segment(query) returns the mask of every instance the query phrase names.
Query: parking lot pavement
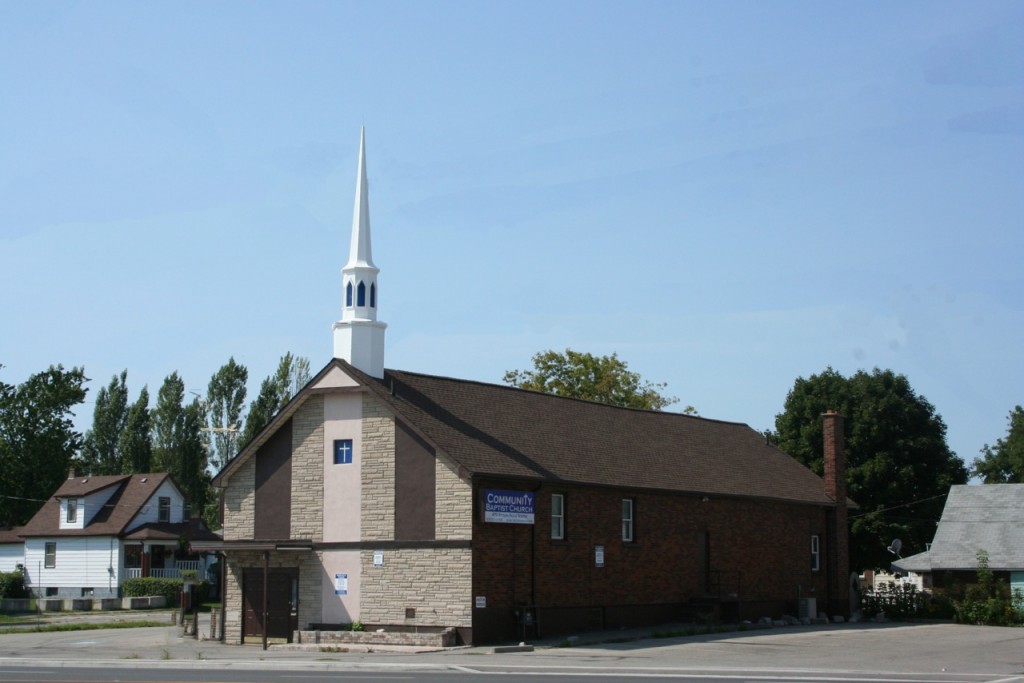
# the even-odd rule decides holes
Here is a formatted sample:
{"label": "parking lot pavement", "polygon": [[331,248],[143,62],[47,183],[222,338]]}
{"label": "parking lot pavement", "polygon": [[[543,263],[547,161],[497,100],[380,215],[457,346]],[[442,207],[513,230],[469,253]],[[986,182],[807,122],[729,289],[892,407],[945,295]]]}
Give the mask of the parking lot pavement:
{"label": "parking lot pavement", "polygon": [[[822,672],[963,673],[1012,676],[1024,674],[1024,629],[936,624],[848,624],[782,628],[674,638],[639,638],[651,631],[607,632],[581,635],[578,646],[563,648],[564,638],[539,642],[533,652],[493,655],[494,647],[476,647],[426,652],[413,648],[372,647],[370,652],[345,647],[310,653],[272,647],[264,651],[259,644],[235,646],[182,634],[180,626],[0,635],[0,663],[94,663],[130,660],[178,662],[203,660],[205,666],[256,664],[310,668],[343,662],[361,666],[400,662],[404,665],[513,667],[532,666],[596,666],[623,670],[633,668],[711,669],[763,671],[797,668]],[[200,634],[209,634],[208,616],[199,622]]]}

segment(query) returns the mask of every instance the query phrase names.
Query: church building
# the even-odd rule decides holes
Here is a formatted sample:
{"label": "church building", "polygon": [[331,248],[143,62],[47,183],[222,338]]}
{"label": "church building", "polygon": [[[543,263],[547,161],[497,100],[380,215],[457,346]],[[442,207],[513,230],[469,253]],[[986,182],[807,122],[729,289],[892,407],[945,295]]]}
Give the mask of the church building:
{"label": "church building", "polygon": [[226,643],[243,643],[271,637],[292,640],[300,631],[329,630],[360,622],[369,632],[450,632],[459,643],[485,643],[692,619],[751,620],[806,611],[848,612],[846,501],[841,416],[825,414],[827,471],[823,480],[746,425],[675,413],[622,408],[480,382],[385,368],[385,324],[377,316],[385,301],[372,255],[364,133],[360,140],[350,251],[342,272],[341,319],[333,324],[333,358],[213,480],[223,493],[224,621]]}

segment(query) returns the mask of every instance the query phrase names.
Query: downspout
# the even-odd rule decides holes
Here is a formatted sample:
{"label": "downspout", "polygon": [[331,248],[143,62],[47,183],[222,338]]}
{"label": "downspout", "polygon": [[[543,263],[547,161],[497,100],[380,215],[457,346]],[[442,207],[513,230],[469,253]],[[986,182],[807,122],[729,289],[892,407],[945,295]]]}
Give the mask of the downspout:
{"label": "downspout", "polygon": [[268,648],[268,595],[269,573],[269,551],[263,551],[263,558],[264,562],[263,571],[263,583],[262,606],[263,619],[262,630],[262,647],[265,652]]}

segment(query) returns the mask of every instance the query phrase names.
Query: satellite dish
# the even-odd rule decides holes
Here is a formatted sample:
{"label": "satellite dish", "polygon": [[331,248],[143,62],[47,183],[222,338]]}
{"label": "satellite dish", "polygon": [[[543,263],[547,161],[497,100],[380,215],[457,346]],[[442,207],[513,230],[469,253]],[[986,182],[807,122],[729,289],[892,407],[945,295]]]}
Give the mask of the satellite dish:
{"label": "satellite dish", "polygon": [[888,547],[887,550],[891,553],[895,555],[899,558],[901,558],[900,553],[902,543],[900,539],[896,538],[892,542]]}

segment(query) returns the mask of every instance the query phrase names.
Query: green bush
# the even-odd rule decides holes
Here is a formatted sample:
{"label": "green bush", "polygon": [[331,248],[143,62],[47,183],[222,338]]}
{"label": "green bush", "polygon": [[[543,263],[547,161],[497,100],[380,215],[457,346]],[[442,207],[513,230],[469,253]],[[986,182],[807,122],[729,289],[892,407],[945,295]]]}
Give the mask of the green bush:
{"label": "green bush", "polygon": [[906,619],[927,616],[931,599],[929,595],[918,590],[914,584],[890,584],[886,583],[874,592],[864,595],[862,599],[862,609],[864,616],[870,618],[881,612],[891,619]]}
{"label": "green bush", "polygon": [[[128,579],[122,583],[122,590],[125,597],[165,596],[167,607],[179,607],[181,593],[183,586],[183,579],[145,577]],[[207,601],[210,588],[208,582],[202,581],[195,585],[192,590],[193,600],[192,606],[195,607]]]}
{"label": "green bush", "polygon": [[995,581],[993,572],[989,567],[988,553],[984,550],[979,550],[977,554],[977,583],[969,586],[962,593],[962,598],[954,601],[955,617],[958,622],[968,624],[1003,626],[1024,624],[1024,598],[1018,590],[1011,593],[1003,580]]}
{"label": "green bush", "polygon": [[26,588],[24,582],[24,572],[19,569],[12,572],[0,572],[0,599],[18,599],[30,597],[29,591]]}

